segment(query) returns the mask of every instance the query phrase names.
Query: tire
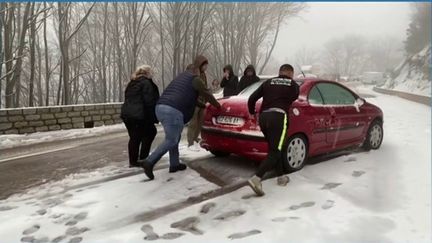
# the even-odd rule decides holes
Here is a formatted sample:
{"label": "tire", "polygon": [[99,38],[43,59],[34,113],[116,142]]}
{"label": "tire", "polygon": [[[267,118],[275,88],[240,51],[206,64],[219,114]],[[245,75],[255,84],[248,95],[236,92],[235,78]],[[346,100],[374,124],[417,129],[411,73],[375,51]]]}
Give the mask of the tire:
{"label": "tire", "polygon": [[374,120],[371,124],[366,135],[365,141],[364,142],[362,146],[362,148],[368,151],[371,150],[375,150],[379,149],[382,143],[384,135],[384,131],[382,126],[382,122],[378,120]]}
{"label": "tire", "polygon": [[302,135],[294,135],[288,139],[288,141],[283,151],[283,155],[284,167],[285,171],[289,173],[297,171],[302,169],[306,163],[308,155],[308,142],[306,138]]}
{"label": "tire", "polygon": [[214,156],[219,157],[226,157],[230,155],[230,153],[228,152],[218,151],[214,150],[210,150],[210,151]]}

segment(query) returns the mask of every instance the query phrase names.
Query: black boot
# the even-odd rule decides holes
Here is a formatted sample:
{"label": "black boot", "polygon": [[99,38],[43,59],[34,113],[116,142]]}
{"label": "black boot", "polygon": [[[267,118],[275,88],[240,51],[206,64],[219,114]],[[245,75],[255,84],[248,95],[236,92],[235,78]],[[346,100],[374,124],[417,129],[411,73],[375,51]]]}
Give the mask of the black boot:
{"label": "black boot", "polygon": [[181,171],[186,170],[187,166],[185,164],[179,163],[179,165],[175,166],[169,168],[169,173],[174,173],[178,171]]}
{"label": "black boot", "polygon": [[142,167],[142,162],[138,161],[137,162],[131,163],[129,163],[129,168],[138,167]]}
{"label": "black boot", "polygon": [[154,165],[150,164],[148,161],[144,160],[142,164],[142,168],[143,168],[146,175],[150,180],[153,180],[154,178],[153,169]]}

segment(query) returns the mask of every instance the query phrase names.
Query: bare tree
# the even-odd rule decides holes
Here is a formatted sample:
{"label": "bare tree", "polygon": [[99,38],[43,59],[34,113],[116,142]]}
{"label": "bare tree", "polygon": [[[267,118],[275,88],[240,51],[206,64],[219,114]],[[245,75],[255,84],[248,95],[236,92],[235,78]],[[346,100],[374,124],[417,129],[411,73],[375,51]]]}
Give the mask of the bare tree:
{"label": "bare tree", "polygon": [[59,2],[57,7],[58,15],[58,31],[59,45],[61,53],[62,60],[61,65],[62,65],[61,72],[62,79],[60,79],[63,86],[63,95],[62,104],[71,104],[70,89],[70,66],[69,68],[70,60],[69,55],[71,40],[77,33],[86,21],[93,8],[96,4],[92,4],[86,12],[84,16],[78,23],[75,27],[71,28],[70,21],[71,3]]}
{"label": "bare tree", "polygon": [[[299,13],[305,4],[293,3],[197,3],[189,2],[155,3],[75,3],[61,2],[57,3],[0,3],[0,22],[1,36],[0,53],[4,51],[0,73],[0,78],[7,85],[0,85],[0,90],[5,87],[4,97],[7,107],[17,107],[23,105],[42,105],[122,101],[125,83],[138,65],[151,64],[155,70],[154,80],[161,88],[165,88],[171,79],[185,68],[199,54],[205,55],[210,62],[209,77],[219,78],[223,65],[232,64],[237,72],[245,65],[251,63],[257,65],[258,70],[263,70],[271,60],[274,47],[279,37],[279,30],[289,18]],[[52,32],[50,26],[55,27]]]}

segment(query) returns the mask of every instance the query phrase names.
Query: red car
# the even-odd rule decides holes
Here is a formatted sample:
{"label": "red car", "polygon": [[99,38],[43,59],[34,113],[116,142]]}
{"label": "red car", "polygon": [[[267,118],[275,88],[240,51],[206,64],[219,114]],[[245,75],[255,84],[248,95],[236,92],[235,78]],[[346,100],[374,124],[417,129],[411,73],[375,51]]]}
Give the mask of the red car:
{"label": "red car", "polygon": [[[304,165],[308,157],[324,154],[357,146],[362,146],[366,149],[378,149],[382,142],[384,133],[383,128],[383,113],[381,109],[367,101],[351,90],[340,83],[312,78],[305,78],[296,80],[300,86],[300,96],[292,105],[289,115],[290,119],[287,147],[283,149],[287,170],[292,171],[300,170]],[[206,110],[204,125],[201,133],[202,139],[201,146],[217,156],[226,156],[230,154],[235,154],[259,161],[263,160],[267,154],[268,148],[257,121],[258,115],[249,115],[247,106],[248,98],[265,80],[263,80],[248,87],[238,95],[227,98],[218,99],[223,108],[217,109],[209,105]],[[257,103],[257,111],[261,105],[261,99]]]}

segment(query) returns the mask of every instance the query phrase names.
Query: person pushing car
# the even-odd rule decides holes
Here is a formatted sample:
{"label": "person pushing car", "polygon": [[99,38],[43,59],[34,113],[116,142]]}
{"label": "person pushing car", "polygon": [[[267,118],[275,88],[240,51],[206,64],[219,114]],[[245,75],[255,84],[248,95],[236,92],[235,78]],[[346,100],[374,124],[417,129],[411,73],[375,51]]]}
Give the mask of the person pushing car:
{"label": "person pushing car", "polygon": [[278,177],[278,183],[286,184],[290,179],[286,176],[282,176],[284,173],[282,151],[285,145],[287,132],[289,124],[289,110],[292,103],[299,97],[299,85],[292,79],[294,75],[294,68],[288,64],[283,64],[279,70],[279,76],[266,81],[249,97],[248,104],[249,113],[253,115],[257,112],[255,110],[256,102],[262,97],[263,99],[261,109],[259,113],[259,125],[268,144],[268,153],[267,157],[260,165],[255,175],[248,180],[248,184],[259,197],[264,195],[261,182],[264,174],[273,169],[277,169]]}

